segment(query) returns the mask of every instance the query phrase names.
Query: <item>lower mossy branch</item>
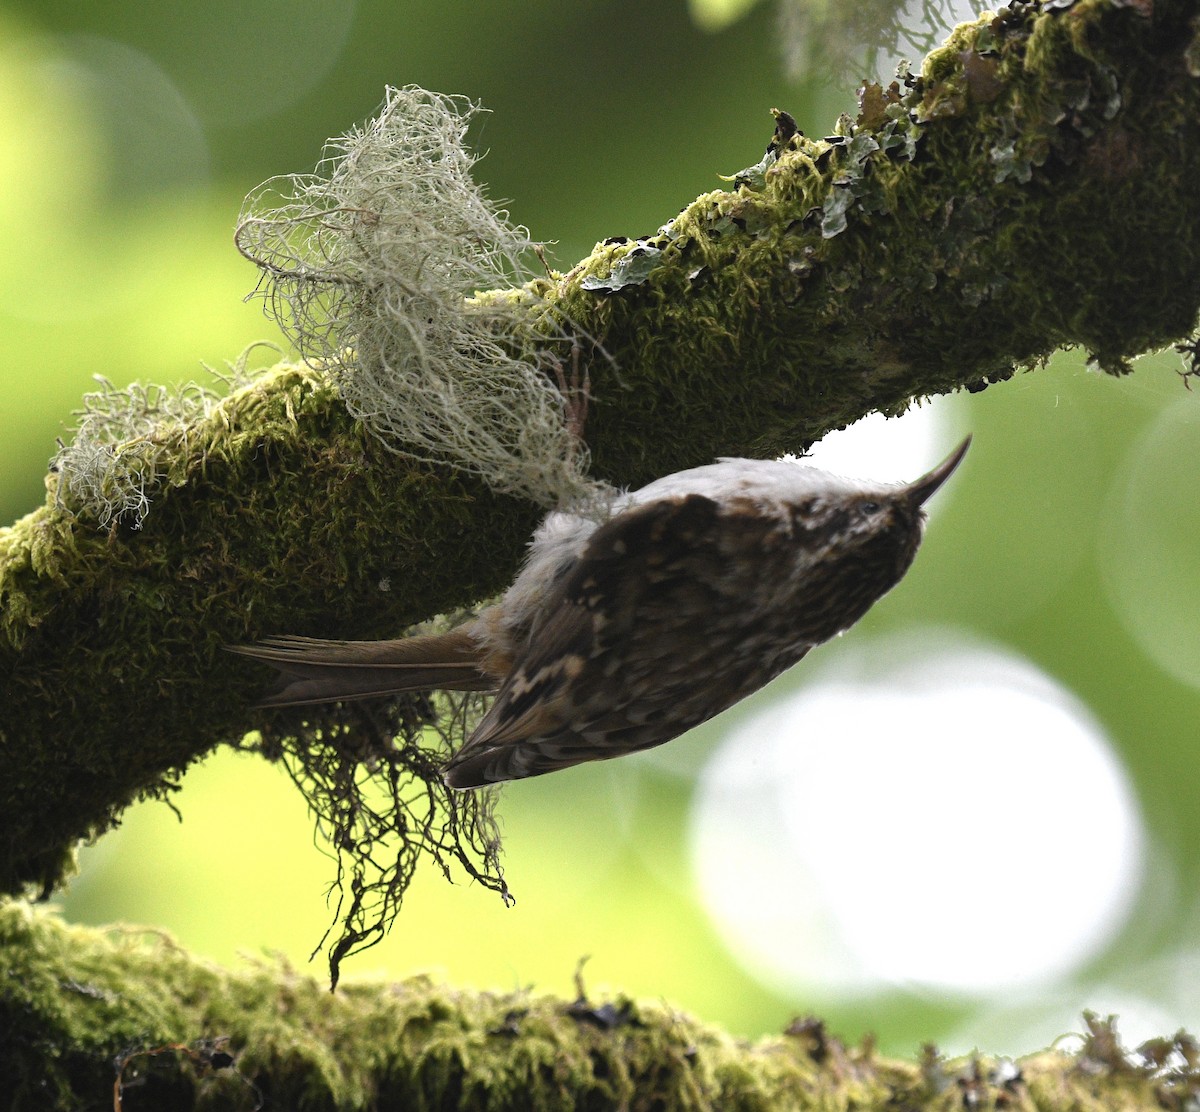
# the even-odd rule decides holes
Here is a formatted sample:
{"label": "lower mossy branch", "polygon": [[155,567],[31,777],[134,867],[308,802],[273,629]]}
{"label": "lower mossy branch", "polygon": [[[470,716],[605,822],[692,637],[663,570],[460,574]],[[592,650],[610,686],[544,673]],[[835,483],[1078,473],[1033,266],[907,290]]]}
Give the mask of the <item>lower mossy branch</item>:
{"label": "lower mossy branch", "polygon": [[518,1112],[590,1109],[755,1110],[980,1110],[1100,1112],[1183,1109],[1200,1094],[1195,1046],[1182,1034],[1147,1044],[1135,1054],[1123,1051],[1111,1026],[1091,1018],[1075,1053],[1046,1052],[1016,1062],[979,1057],[947,1062],[929,1048],[918,1063],[883,1058],[868,1045],[847,1048],[814,1020],[796,1021],[783,1035],[754,1042],[741,1041],[669,1008],[614,995],[569,1001],[531,993],[499,994],[453,990],[422,977],[394,984],[348,984],[333,996],[317,982],[273,961],[228,971],[190,957],[159,933],[70,927],[48,912],[11,901],[0,907],[0,1107],[53,1112],[82,1109],[284,1109]]}

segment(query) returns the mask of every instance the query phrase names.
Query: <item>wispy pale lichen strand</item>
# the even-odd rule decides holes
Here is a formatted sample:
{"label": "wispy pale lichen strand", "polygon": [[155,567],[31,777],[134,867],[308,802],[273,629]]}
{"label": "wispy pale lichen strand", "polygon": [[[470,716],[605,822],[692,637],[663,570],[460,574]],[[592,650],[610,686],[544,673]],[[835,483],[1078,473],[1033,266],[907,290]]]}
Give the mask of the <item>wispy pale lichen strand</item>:
{"label": "wispy pale lichen strand", "polygon": [[586,499],[594,488],[586,477],[587,458],[568,429],[547,346],[555,330],[527,294],[509,299],[472,299],[475,291],[518,286],[528,278],[524,258],[533,245],[527,231],[491,205],[471,173],[476,159],[463,140],[477,107],[469,101],[410,87],[389,90],[379,117],[331,142],[317,174],[271,180],[249,197],[237,235],[238,247],[264,271],[262,289],[269,309],[306,359],[325,365],[334,376],[350,412],[392,449],[417,458],[447,463],[479,475],[498,493],[517,493],[549,506]]}
{"label": "wispy pale lichen strand", "polygon": [[[211,415],[224,393],[193,382],[174,387],[137,382],[120,389],[103,376],[95,375],[99,389],[84,395],[82,407],[75,414],[79,422],[69,443],[61,443],[50,468],[60,476],[55,491],[57,502],[74,512],[95,518],[102,529],[118,522],[140,528],[149,510],[155,493],[165,477],[169,461],[178,458],[195,423]],[[244,385],[255,376],[247,367],[252,348],[228,366],[227,372],[213,374],[226,389]]]}

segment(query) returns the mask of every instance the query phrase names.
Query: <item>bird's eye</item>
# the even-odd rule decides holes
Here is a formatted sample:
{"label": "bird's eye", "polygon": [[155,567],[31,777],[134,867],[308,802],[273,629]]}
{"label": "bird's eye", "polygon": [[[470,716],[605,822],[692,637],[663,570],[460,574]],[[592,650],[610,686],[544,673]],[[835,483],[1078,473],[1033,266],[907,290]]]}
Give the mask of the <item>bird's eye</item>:
{"label": "bird's eye", "polygon": [[859,510],[865,515],[870,515],[879,511],[881,507],[878,502],[870,500],[866,500],[859,503]]}

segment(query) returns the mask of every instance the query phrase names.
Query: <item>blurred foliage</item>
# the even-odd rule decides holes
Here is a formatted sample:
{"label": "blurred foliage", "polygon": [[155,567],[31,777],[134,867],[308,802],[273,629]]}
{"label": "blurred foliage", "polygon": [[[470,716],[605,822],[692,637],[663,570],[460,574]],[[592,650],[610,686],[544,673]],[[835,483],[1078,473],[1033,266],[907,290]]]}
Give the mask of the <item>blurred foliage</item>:
{"label": "blurred foliage", "polygon": [[[230,242],[242,196],[272,174],[311,169],[325,140],[376,109],[386,84],[414,83],[481,101],[491,112],[477,128],[483,178],[536,238],[557,240],[556,263],[570,264],[604,236],[650,233],[727,170],[759,158],[777,105],[818,135],[854,104],[852,90],[784,80],[774,11],[762,3],[715,34],[697,29],[684,6],[592,0],[572,4],[258,0],[157,8],[60,0],[10,0],[0,13],[0,227],[7,263],[0,277],[0,522],[38,504],[45,465],[95,373],[116,382],[201,379],[258,339],[279,340],[255,303],[242,302],[258,276]],[[1064,1024],[1104,985],[1151,992],[1127,971],[1183,953],[1193,940],[1200,855],[1195,742],[1200,676],[1171,674],[1144,652],[1111,600],[1130,564],[1113,562],[1114,536],[1129,539],[1128,500],[1150,496],[1129,484],[1160,413],[1189,396],[1166,356],[1145,360],[1121,383],[1088,374],[1075,360],[956,401],[957,420],[976,434],[972,461],[907,582],[854,635],[937,621],[970,630],[1022,652],[1086,702],[1109,732],[1133,775],[1156,865],[1129,929],[1072,984],[1056,988]],[[892,985],[865,999],[803,999],[754,979],[737,964],[701,907],[690,878],[685,834],[692,781],[636,759],[509,786],[500,803],[515,909],[486,893],[419,876],[389,940],[368,957],[394,976],[434,967],[459,983],[568,992],[576,961],[591,953],[590,978],[677,1004],[743,1034],[782,1029],[794,1013],[818,1006],[846,1038],[874,1029],[885,1047],[909,1052],[917,1039],[974,1040],[999,1004]],[[77,921],[133,920],[168,927],[186,945],[219,959],[266,947],[304,961],[328,921],[321,897],[333,867],[313,848],[311,819],[281,770],[226,752],[190,773],[178,799],[183,825],[161,804],[132,809],[122,829],[87,851],[65,909]],[[1186,566],[1169,561],[1140,568],[1191,613],[1198,601]],[[1019,899],[1019,879],[984,890],[948,877],[934,899]],[[1030,1049],[1017,1035],[1032,1011],[1061,1012],[1041,997],[1013,1015],[990,1049]],[[1177,547],[1200,543],[1200,516],[1173,486]],[[719,722],[676,744],[700,755],[717,744]],[[1089,849],[1085,830],[1075,845],[1045,847],[1063,865]],[[1200,1021],[1158,1000],[1170,1025]]]}

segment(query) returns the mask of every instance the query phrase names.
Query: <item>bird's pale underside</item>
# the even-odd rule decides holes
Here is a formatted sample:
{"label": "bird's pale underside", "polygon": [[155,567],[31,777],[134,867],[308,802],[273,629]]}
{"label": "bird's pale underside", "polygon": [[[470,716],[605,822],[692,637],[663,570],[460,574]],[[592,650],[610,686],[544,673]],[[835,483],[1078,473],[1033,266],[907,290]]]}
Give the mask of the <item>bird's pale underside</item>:
{"label": "bird's pale underside", "polygon": [[503,597],[472,620],[445,633],[369,643],[281,636],[233,650],[270,663],[282,673],[279,688],[259,705],[272,707],[368,698],[429,689],[496,691],[496,698],[482,721],[445,767],[445,782],[458,789],[541,774],[589,760],[611,758],[666,742],[737,702],[801,659],[810,649],[851,626],[906,573],[919,545],[924,521],[923,504],[959,464],[969,445],[969,437],[939,466],[911,484],[870,484],[849,480],[791,461],[728,459],[665,477],[617,499],[604,523],[555,511],[536,530],[524,568]]}

